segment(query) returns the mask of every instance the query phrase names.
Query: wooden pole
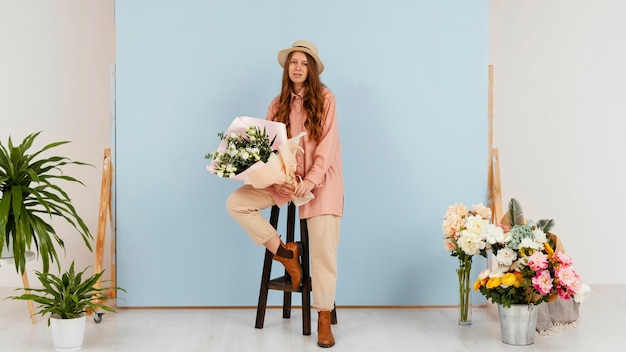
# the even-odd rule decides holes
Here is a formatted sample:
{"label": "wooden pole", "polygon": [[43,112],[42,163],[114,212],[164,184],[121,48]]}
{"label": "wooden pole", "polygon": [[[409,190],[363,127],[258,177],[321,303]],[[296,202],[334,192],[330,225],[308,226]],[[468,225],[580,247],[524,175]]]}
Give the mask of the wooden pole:
{"label": "wooden pole", "polygon": [[503,215],[502,210],[501,182],[500,177],[499,150],[495,147],[490,155],[490,159],[492,162],[492,167],[493,181],[491,190],[492,204],[492,219],[495,224],[499,223]]}
{"label": "wooden pole", "polygon": [[[112,174],[111,171],[110,148],[106,148],[104,151],[103,165],[99,211],[97,232],[95,253],[94,274],[99,273],[103,271],[103,264],[106,233],[106,222],[109,217],[110,209],[111,183]],[[100,280],[94,285],[97,289],[101,287],[101,280]],[[92,313],[88,311],[88,315]]]}
{"label": "wooden pole", "polygon": [[489,82],[488,91],[488,105],[489,127],[488,145],[489,151],[488,174],[489,205],[492,211],[492,222],[497,223],[500,221],[502,214],[501,191],[499,157],[499,151],[497,148],[493,148],[493,97],[493,65],[489,65],[488,72],[488,78]]}
{"label": "wooden pole", "polygon": [[489,137],[488,146],[490,151],[493,147],[493,65],[489,65],[488,70],[488,105],[489,127],[489,134],[488,139]]}
{"label": "wooden pole", "polygon": [[[32,299],[27,301],[29,310],[31,316],[31,320],[33,324],[36,323],[36,317],[33,303]],[[22,274],[22,279],[25,290],[25,293],[28,294],[30,293],[30,290],[28,290],[29,286],[29,283],[26,270]]]}

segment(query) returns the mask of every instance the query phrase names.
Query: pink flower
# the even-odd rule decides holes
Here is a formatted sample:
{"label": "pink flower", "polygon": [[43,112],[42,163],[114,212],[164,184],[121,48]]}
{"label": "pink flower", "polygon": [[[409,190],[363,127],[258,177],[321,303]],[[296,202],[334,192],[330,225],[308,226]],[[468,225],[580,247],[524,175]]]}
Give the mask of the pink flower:
{"label": "pink flower", "polygon": [[561,287],[559,287],[558,289],[557,287],[557,292],[560,298],[567,300],[570,299],[570,295],[567,290]]}
{"label": "pink flower", "polygon": [[540,251],[535,251],[532,255],[528,257],[528,266],[535,272],[546,269],[548,266],[548,256],[544,253]]}
{"label": "pink flower", "polygon": [[555,257],[558,262],[564,265],[572,265],[573,263],[572,259],[566,254],[562,252],[557,252],[556,254],[555,252]]}
{"label": "pink flower", "polygon": [[444,246],[447,251],[452,251],[457,248],[456,247],[455,243],[452,239],[448,238],[447,238],[445,239],[444,240]]}
{"label": "pink flower", "polygon": [[442,225],[442,228],[444,235],[451,237],[455,240],[458,239],[460,230],[463,225],[464,225],[464,221],[463,217],[453,212],[448,214],[447,214]]}
{"label": "pink flower", "polygon": [[536,274],[536,276],[532,278],[532,284],[542,295],[546,295],[550,293],[553,287],[553,281],[548,270],[544,270]]}
{"label": "pink flower", "polygon": [[565,287],[572,294],[576,294],[575,288],[581,286],[579,282],[580,280],[579,276],[574,269],[570,266],[562,266],[564,265],[558,267],[555,271],[555,276],[558,284]]}
{"label": "pink flower", "polygon": [[481,203],[477,204],[472,205],[472,214],[477,215],[484,219],[488,219],[491,218],[492,213],[490,208],[486,207]]}

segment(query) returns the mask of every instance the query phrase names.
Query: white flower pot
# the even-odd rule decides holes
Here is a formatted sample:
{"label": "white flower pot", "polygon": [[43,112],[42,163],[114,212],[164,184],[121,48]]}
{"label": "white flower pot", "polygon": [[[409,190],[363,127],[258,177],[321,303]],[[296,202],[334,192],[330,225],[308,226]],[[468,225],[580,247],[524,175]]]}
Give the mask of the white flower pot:
{"label": "white flower pot", "polygon": [[84,338],[86,319],[84,313],[81,317],[73,319],[61,319],[53,317],[50,318],[50,326],[54,348],[59,352],[72,352],[81,350]]}

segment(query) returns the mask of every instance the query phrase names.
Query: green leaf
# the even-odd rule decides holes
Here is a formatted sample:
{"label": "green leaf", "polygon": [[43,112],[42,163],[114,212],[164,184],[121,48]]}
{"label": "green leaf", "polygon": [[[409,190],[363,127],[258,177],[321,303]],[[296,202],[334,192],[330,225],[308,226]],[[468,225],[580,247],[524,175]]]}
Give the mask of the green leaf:
{"label": "green leaf", "polygon": [[511,198],[509,205],[510,223],[511,227],[515,226],[516,225],[523,225],[524,223],[524,216],[522,208],[518,201],[514,198]]}

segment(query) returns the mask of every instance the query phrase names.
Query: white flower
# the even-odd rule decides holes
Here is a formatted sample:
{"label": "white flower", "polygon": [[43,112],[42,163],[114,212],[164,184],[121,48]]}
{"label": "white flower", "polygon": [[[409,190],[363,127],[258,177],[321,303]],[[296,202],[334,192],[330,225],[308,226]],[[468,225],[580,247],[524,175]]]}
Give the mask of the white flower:
{"label": "white flower", "polygon": [[486,241],[491,244],[500,243],[504,243],[506,240],[507,235],[506,235],[502,229],[502,228],[496,226],[492,224],[488,224],[486,228],[485,237]]}
{"label": "white flower", "polygon": [[479,233],[475,233],[467,230],[463,230],[460,235],[458,242],[459,247],[463,250],[466,254],[471,255],[479,254],[481,250],[485,248],[485,243],[482,239],[482,237]]}
{"label": "white flower", "polygon": [[500,267],[490,272],[489,277],[489,278],[493,278],[497,277],[501,278],[507,271],[506,268],[502,268]]}
{"label": "white flower", "polygon": [[499,264],[507,266],[511,266],[512,262],[517,259],[517,252],[510,248],[506,248],[506,247],[499,250],[498,251],[496,255],[496,258]]}
{"label": "white flower", "polygon": [[533,249],[538,250],[543,247],[543,243],[539,243],[533,239],[529,238],[523,238],[520,243],[519,246],[519,248],[529,248]]}
{"label": "white flower", "polygon": [[591,290],[591,287],[588,285],[584,283],[582,283],[582,287],[578,291],[573,297],[576,302],[581,303],[585,300]]}
{"label": "white flower", "polygon": [[547,237],[545,233],[541,230],[537,228],[532,232],[537,242],[542,244],[546,242],[547,242]]}
{"label": "white flower", "polygon": [[471,232],[477,234],[483,234],[485,231],[486,233],[487,223],[482,217],[474,215],[475,216],[469,216],[466,221],[466,229]]}
{"label": "white flower", "polygon": [[238,155],[238,151],[236,147],[234,145],[230,144],[229,144],[227,148],[226,152],[229,156],[234,157]]}
{"label": "white flower", "polygon": [[479,280],[483,280],[489,277],[491,271],[489,269],[485,269],[479,274],[478,278]]}

